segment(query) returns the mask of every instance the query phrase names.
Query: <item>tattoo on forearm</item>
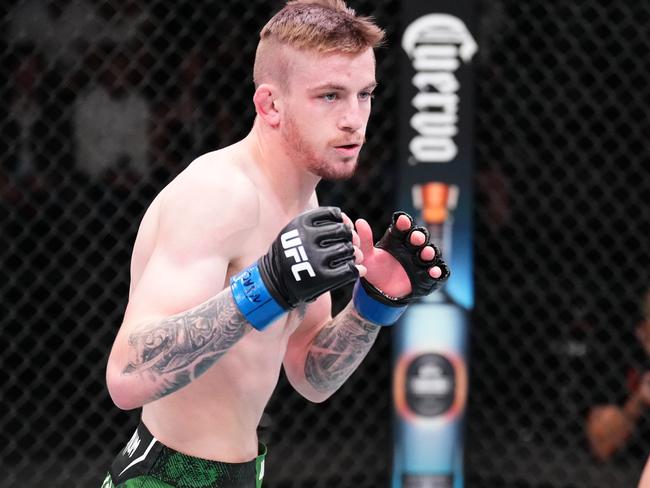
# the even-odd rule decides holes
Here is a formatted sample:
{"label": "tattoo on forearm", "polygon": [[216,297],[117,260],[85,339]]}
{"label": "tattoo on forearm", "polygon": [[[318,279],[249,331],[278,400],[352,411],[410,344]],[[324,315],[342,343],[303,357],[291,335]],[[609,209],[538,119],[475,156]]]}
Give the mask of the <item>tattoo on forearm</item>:
{"label": "tattoo on forearm", "polygon": [[230,293],[221,293],[214,298],[191,310],[147,325],[130,335],[129,341],[132,357],[123,374],[148,373],[153,380],[159,383],[160,387],[154,399],[163,397],[183,387],[202,374],[211,366],[251,328],[244,327],[247,322],[235,304]]}
{"label": "tattoo on forearm", "polygon": [[354,313],[351,304],[332,320],[319,334],[315,339],[307,356],[305,366],[305,375],[310,384],[317,390],[321,392],[331,392],[339,388],[356,369],[372,346],[378,334],[380,327],[360,318]]}

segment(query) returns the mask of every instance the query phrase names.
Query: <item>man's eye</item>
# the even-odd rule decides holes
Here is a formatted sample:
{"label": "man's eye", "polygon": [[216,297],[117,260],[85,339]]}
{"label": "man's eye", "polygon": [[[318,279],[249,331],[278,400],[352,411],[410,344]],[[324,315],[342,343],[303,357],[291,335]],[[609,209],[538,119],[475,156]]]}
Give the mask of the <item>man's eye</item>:
{"label": "man's eye", "polygon": [[374,98],[374,94],[370,92],[362,92],[359,94],[359,98],[362,100],[368,100]]}
{"label": "man's eye", "polygon": [[326,94],[325,94],[321,97],[326,101],[332,101],[336,100],[337,96],[337,94],[335,93],[328,93]]}

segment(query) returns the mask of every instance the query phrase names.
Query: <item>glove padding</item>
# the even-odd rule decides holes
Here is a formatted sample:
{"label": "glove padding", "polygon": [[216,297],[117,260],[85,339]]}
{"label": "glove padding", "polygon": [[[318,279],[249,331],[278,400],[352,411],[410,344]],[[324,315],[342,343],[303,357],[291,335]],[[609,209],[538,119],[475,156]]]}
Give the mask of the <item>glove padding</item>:
{"label": "glove padding", "polygon": [[[393,213],[392,223],[382,237],[374,246],[383,249],[394,257],[401,265],[405,271],[410,281],[412,290],[410,294],[403,297],[390,297],[369,282],[364,277],[359,281],[368,295],[380,302],[392,306],[404,306],[421,297],[428,295],[441,287],[450,275],[450,270],[446,263],[442,260],[441,253],[438,247],[429,242],[429,233],[426,228],[414,225],[414,221],[410,215],[402,211]],[[421,260],[420,254],[425,246],[433,246],[435,253],[434,259],[430,261]],[[421,231],[425,236],[424,243],[418,246],[411,244],[410,240],[413,231]],[[400,215],[406,215],[411,223],[409,229],[402,231],[398,229],[396,223]],[[438,278],[432,278],[429,274],[429,268],[438,266],[443,274]]]}
{"label": "glove padding", "polygon": [[302,302],[312,301],[322,294],[356,280],[359,274],[355,264],[354,248],[352,242],[352,231],[343,221],[341,210],[336,207],[319,207],[300,214],[284,227],[266,254],[258,260],[258,266],[262,280],[274,299],[285,309],[290,309]]}

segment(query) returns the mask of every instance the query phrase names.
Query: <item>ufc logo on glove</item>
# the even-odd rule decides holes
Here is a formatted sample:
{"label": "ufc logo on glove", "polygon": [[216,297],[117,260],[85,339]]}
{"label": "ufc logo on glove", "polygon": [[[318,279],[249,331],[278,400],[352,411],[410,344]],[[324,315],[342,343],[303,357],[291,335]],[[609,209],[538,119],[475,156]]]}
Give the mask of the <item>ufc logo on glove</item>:
{"label": "ufc logo on glove", "polygon": [[234,302],[251,326],[258,330],[263,330],[283,314],[303,303],[311,302],[324,293],[354,281],[360,276],[355,264],[355,256],[352,231],[344,222],[340,209],[336,207],[318,207],[299,214],[282,229],[266,253],[255,262],[231,278],[231,288]]}
{"label": "ufc logo on glove", "polygon": [[306,270],[310,277],[315,277],[315,273],[308,259],[297,229],[292,230],[281,234],[281,242],[286,257],[294,259],[296,263],[291,268],[295,281],[302,281],[299,273]]}

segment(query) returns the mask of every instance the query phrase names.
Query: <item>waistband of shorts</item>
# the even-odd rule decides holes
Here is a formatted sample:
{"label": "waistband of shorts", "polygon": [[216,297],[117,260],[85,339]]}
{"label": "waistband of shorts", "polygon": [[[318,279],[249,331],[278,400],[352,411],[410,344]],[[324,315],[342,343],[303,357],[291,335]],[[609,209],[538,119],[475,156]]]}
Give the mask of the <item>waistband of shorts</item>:
{"label": "waistband of shorts", "polygon": [[110,473],[115,484],[141,476],[151,476],[171,484],[182,483],[178,486],[183,486],[190,472],[203,480],[196,480],[196,486],[210,486],[218,480],[223,481],[242,482],[255,484],[263,476],[264,462],[267,452],[266,446],[262,443],[258,443],[258,455],[250,461],[238,463],[231,463],[200,458],[181,453],[163,444],[154,437],[144,424],[140,422],[133,436],[125,448],[119,454],[111,466]]}

